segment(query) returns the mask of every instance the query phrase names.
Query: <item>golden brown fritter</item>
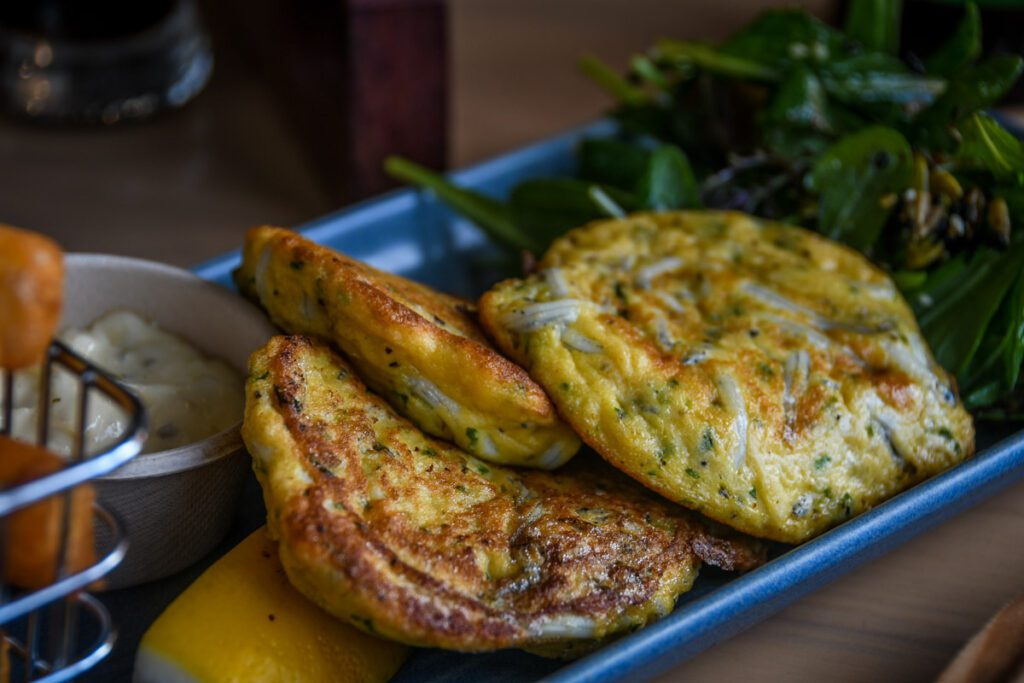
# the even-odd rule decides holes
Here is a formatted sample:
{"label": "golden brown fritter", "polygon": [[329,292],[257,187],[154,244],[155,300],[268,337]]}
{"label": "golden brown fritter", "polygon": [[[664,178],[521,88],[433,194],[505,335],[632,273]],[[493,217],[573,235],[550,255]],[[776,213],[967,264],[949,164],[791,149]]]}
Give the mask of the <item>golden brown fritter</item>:
{"label": "golden brown fritter", "polygon": [[270,530],[278,540],[282,562],[294,586],[324,609],[369,631],[410,644],[476,651],[518,646],[547,654],[574,654],[601,639],[633,629],[670,612],[678,596],[690,588],[702,559],[728,569],[748,569],[763,560],[758,545],[715,537],[686,512],[661,501],[595,458],[582,458],[556,473],[490,465],[440,440],[427,437],[364,387],[346,363],[323,343],[305,337],[276,337],[251,358],[243,434],[264,492]]}
{"label": "golden brown fritter", "polygon": [[368,385],[427,433],[454,441],[458,446],[492,462],[550,469],[565,463],[579,449],[579,438],[558,417],[548,396],[521,368],[495,351],[478,328],[473,304],[394,275],[384,273],[284,229],[264,227],[249,231],[243,251],[243,262],[235,277],[240,290],[267,310],[273,322],[289,333],[317,335],[336,343],[357,368]]}
{"label": "golden brown fritter", "polygon": [[676,212],[600,222],[574,231],[555,242],[531,278],[503,282],[482,298],[480,319],[502,349],[519,362],[548,390],[563,416],[609,462],[670,499],[745,532],[786,542],[799,542],[972,455],[974,444],[972,419],[957,399],[952,379],[933,361],[910,310],[888,277],[855,252],[810,232],[732,212]]}

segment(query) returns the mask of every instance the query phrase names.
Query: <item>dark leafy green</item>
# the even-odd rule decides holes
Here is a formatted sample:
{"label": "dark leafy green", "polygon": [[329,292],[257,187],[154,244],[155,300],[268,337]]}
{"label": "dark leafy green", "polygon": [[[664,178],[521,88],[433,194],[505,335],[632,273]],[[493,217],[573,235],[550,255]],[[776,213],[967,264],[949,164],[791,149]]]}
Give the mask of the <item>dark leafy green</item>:
{"label": "dark leafy green", "polygon": [[896,192],[907,186],[912,175],[912,152],[908,142],[897,130],[881,127],[871,127],[845,137],[822,153],[815,162],[807,178],[808,187],[818,193],[820,201],[818,219],[819,229],[829,237],[866,251],[874,245],[892,209],[885,207],[882,200],[885,195]]}
{"label": "dark leafy green", "polygon": [[961,70],[950,80],[945,92],[915,119],[916,140],[919,145],[942,150],[951,150],[955,148],[955,135],[951,134],[951,124],[955,125],[976,112],[991,106],[1001,99],[1019,77],[1024,63],[1018,55],[996,55],[979,64]]}
{"label": "dark leafy green", "polygon": [[590,138],[581,143],[577,153],[579,176],[585,180],[624,189],[633,189],[639,177],[643,174],[650,157],[649,151],[635,144],[615,139],[598,139]]}
{"label": "dark leafy green", "polygon": [[[609,214],[595,199],[591,193],[591,183],[569,178],[545,178],[525,181],[514,188],[509,199],[509,208],[513,221],[530,239],[533,243],[541,245],[543,250],[552,241],[569,230]],[[638,208],[630,194],[608,187],[603,189],[606,195],[627,211]]]}
{"label": "dark leafy green", "polygon": [[809,61],[822,62],[848,52],[846,36],[804,11],[795,9],[770,9],[761,14],[735,35],[723,43],[718,52],[723,55],[759,63],[781,72],[795,65]]}
{"label": "dark leafy green", "polygon": [[835,115],[820,80],[812,70],[806,67],[797,67],[785,78],[764,112],[760,123],[766,144],[774,151],[788,157],[798,157],[823,151],[840,127],[835,120]]}
{"label": "dark leafy green", "polygon": [[956,152],[957,160],[963,167],[988,170],[998,182],[1016,182],[1024,186],[1024,144],[989,116],[981,112],[977,112],[965,120],[959,129],[962,140]]}
{"label": "dark leafy green", "polygon": [[847,36],[856,41],[869,50],[895,55],[899,48],[900,22],[903,3],[899,0],[862,0],[848,4],[844,30]]}
{"label": "dark leafy green", "polygon": [[1010,391],[1015,387],[1020,376],[1022,363],[1024,363],[1024,274],[1018,273],[1013,290],[1006,300],[1007,304],[1005,316],[1007,321],[1005,337],[1006,345],[1002,354],[1003,358],[1004,386],[1006,391]]}
{"label": "dark leafy green", "polygon": [[933,101],[946,90],[947,84],[944,79],[915,74],[894,57],[879,53],[864,53],[833,61],[821,67],[822,79],[829,94],[850,105],[873,105],[881,103],[910,104],[926,104]]}
{"label": "dark leafy green", "polygon": [[666,145],[655,150],[651,156],[638,184],[637,191],[639,203],[647,209],[658,211],[693,208],[701,208],[701,202],[695,178],[686,155],[676,146]]}
{"label": "dark leafy green", "polygon": [[942,266],[916,295],[918,319],[922,329],[931,344],[936,359],[942,366],[959,375],[967,369],[980,345],[987,326],[1024,265],[1024,245],[1015,247],[1005,254],[990,248],[981,248],[971,258],[961,255]]}
{"label": "dark leafy green", "polygon": [[965,16],[954,33],[942,47],[925,61],[925,69],[929,73],[948,76],[953,74],[974,62],[981,53],[982,44],[980,14],[975,2],[968,2],[965,7]]}
{"label": "dark leafy green", "polygon": [[408,160],[396,157],[389,157],[385,163],[385,170],[394,177],[431,190],[443,201],[476,223],[498,242],[516,250],[536,251],[544,246],[520,229],[513,220],[512,213],[507,205],[479,193],[460,188],[447,180],[442,176]]}
{"label": "dark leafy green", "polygon": [[965,388],[965,393],[969,401],[990,402],[1010,392],[1017,383],[1024,354],[1024,277],[1018,276],[997,310],[982,339],[977,352],[971,360],[968,370],[961,374],[960,380]]}

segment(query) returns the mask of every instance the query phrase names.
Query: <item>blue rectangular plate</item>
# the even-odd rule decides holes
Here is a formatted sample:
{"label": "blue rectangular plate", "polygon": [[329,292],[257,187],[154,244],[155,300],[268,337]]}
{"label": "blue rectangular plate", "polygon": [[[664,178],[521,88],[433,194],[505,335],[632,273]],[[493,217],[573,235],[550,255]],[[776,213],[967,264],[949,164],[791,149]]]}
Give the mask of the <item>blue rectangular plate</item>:
{"label": "blue rectangular plate", "polygon": [[[758,570],[734,579],[718,572],[703,576],[668,617],[573,663],[544,659],[515,650],[473,656],[435,650],[417,650],[395,678],[393,683],[476,681],[547,681],[563,683],[591,681],[640,680],[656,675],[685,659],[745,629],[832,580],[1024,477],[1024,435],[1023,431],[1000,440],[999,435],[979,433],[979,454],[973,459],[906,492],[815,539],[778,556]],[[427,194],[405,189],[327,216],[300,227],[305,236],[379,267],[426,283],[446,291],[473,297],[512,271],[477,228],[456,216]],[[574,170],[574,147],[582,137],[607,134],[613,130],[611,123],[601,122],[453,174],[458,184],[503,197],[517,182],[530,177],[564,175]],[[240,263],[237,251],[195,267],[195,273],[231,288],[230,272]]]}

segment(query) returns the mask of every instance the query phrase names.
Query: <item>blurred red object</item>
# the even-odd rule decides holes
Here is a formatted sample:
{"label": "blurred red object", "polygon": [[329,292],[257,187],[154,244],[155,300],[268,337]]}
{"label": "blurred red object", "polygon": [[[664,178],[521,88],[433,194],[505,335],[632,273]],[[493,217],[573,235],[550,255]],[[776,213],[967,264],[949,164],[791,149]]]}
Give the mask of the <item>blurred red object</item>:
{"label": "blurred red object", "polygon": [[347,202],[374,194],[397,184],[384,174],[382,163],[387,154],[399,154],[434,168],[444,168],[447,148],[447,41],[446,12],[444,0],[304,0],[258,3],[230,0],[209,5],[225,31],[238,36],[241,47],[255,62],[273,90],[287,120],[334,201]]}

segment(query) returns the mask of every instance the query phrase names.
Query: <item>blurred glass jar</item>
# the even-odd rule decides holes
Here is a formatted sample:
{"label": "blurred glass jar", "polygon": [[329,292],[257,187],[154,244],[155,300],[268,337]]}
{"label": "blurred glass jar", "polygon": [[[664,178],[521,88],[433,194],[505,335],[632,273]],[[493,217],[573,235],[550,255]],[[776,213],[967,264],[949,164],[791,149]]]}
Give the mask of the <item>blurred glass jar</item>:
{"label": "blurred glass jar", "polygon": [[109,124],[148,117],[160,111],[182,106],[200,92],[210,78],[213,62],[209,40],[193,0],[146,0],[139,2],[121,0],[11,0],[0,2],[0,108],[10,115],[41,122],[69,124]]}

